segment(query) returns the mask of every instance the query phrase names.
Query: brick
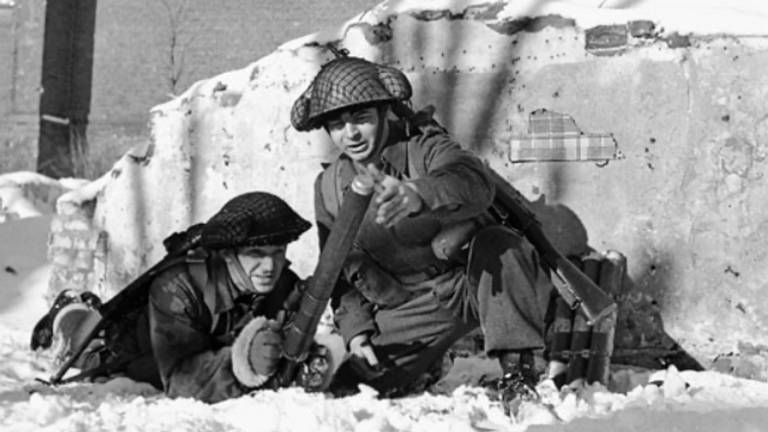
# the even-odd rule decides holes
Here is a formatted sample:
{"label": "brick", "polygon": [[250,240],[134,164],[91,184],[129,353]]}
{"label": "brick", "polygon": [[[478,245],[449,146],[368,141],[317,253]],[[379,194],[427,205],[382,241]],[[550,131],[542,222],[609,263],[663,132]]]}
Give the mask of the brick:
{"label": "brick", "polygon": [[79,270],[83,270],[89,272],[93,270],[94,260],[94,255],[92,251],[84,250],[79,250],[75,255],[73,263],[73,267]]}
{"label": "brick", "polygon": [[600,25],[586,30],[585,35],[586,41],[585,46],[586,50],[594,54],[601,55],[610,55],[619,53],[628,46],[628,29],[626,25]]}
{"label": "brick", "polygon": [[87,244],[87,238],[86,236],[78,235],[74,235],[72,241],[72,249],[77,250],[86,250],[88,249]]}
{"label": "brick", "polygon": [[58,216],[54,216],[52,219],[50,227],[51,232],[56,233],[62,232],[64,229],[64,221],[62,217]]}
{"label": "brick", "polygon": [[669,48],[683,48],[691,46],[690,37],[687,35],[682,35],[676,32],[675,32],[663,39],[667,44]]}
{"label": "brick", "polygon": [[69,250],[55,249],[50,255],[50,259],[54,265],[62,267],[67,268],[71,266],[75,259],[75,253]]}
{"label": "brick", "polygon": [[68,272],[66,269],[60,268],[54,266],[50,274],[49,282],[49,286],[53,285],[58,287],[63,285],[66,281],[68,277]]}
{"label": "brick", "polygon": [[73,248],[77,250],[81,250],[96,251],[98,244],[98,235],[92,230],[90,231],[78,231],[70,233],[73,239]]}
{"label": "brick", "polygon": [[64,223],[67,231],[91,231],[91,226],[90,222],[82,219],[74,218]]}
{"label": "brick", "polygon": [[79,204],[74,202],[61,199],[57,201],[56,210],[58,214],[68,216],[72,216],[80,214],[82,211]]}
{"label": "brick", "polygon": [[52,234],[50,237],[48,247],[55,249],[72,249],[74,242],[72,238],[64,233],[59,234]]}
{"label": "brick", "polygon": [[88,273],[80,271],[76,271],[71,273],[69,280],[72,285],[75,286],[78,291],[82,291],[84,289]]}
{"label": "brick", "polygon": [[634,21],[630,21],[628,24],[629,31],[632,37],[639,38],[650,38],[654,36],[655,30],[655,26],[654,22],[647,20],[638,20]]}

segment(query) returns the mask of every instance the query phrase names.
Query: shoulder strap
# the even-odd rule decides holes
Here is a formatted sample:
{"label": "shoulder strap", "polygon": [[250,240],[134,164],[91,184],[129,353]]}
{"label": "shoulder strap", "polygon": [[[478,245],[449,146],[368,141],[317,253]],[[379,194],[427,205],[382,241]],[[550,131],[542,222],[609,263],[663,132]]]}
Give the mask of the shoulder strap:
{"label": "shoulder strap", "polygon": [[211,317],[211,324],[209,332],[212,334],[217,325],[219,316],[213,312],[210,305],[214,304],[216,294],[208,275],[206,260],[203,258],[191,256],[187,258],[188,269],[192,282],[203,295],[204,299],[204,303],[208,309]]}
{"label": "shoulder strap", "polygon": [[410,140],[406,145],[406,164],[408,168],[408,172],[403,175],[404,179],[415,179],[423,177],[426,173],[421,170],[417,169],[415,164],[416,158],[413,157],[412,152],[412,146]]}
{"label": "shoulder strap", "polygon": [[321,192],[325,209],[336,219],[338,211],[341,206],[345,185],[354,175],[354,168],[351,161],[347,158],[341,156],[336,162],[331,165],[322,173],[321,182]]}

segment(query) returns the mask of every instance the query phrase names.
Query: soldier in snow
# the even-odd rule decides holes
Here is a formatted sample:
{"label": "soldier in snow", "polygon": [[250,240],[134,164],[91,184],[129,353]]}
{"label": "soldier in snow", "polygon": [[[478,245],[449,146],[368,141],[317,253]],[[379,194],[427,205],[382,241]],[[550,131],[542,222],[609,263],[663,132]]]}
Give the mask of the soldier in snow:
{"label": "soldier in snow", "polygon": [[[257,389],[286,385],[275,378],[281,357],[283,340],[281,328],[298,306],[306,284],[291,270],[286,255],[286,247],[311,226],[279,197],[263,192],[251,192],[233,198],[202,227],[201,244],[167,266],[152,279],[145,306],[127,310],[119,319],[107,325],[103,335],[92,343],[75,364],[92,377],[123,375],[138,381],[151,383],[173,397],[191,397],[207,402],[215,402],[242,395]],[[61,308],[53,319],[53,332],[69,354],[98,319],[98,305],[75,302]],[[321,345],[315,345],[307,360],[299,368],[296,380],[290,384],[300,385],[311,391],[323,390],[330,380],[330,351]]]}
{"label": "soldier in snow", "polygon": [[414,113],[407,105],[413,91],[408,80],[400,70],[352,57],[339,57],[324,65],[292,107],[291,118],[294,128],[301,131],[323,128],[342,154],[317,177],[315,188],[315,208],[321,248],[325,241],[353,175],[367,170],[377,178],[378,190],[366,215],[334,295],[335,321],[352,356],[339,370],[332,386],[337,390],[363,382],[379,390],[382,395],[401,395],[420,391],[438,378],[445,353],[454,342],[478,326],[483,330],[486,354],[498,358],[504,375],[499,384],[506,399],[534,398],[538,375],[534,365],[534,351],[544,347],[545,310],[550,294],[550,281],[539,265],[537,252],[521,234],[490,221],[486,213],[494,197],[494,187],[483,162],[452,139],[426,112]]}

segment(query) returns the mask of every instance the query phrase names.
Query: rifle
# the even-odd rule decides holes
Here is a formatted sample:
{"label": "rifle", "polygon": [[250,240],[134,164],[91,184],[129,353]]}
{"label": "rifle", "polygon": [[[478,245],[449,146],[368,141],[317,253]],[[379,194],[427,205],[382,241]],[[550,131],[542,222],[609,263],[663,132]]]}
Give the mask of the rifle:
{"label": "rifle", "polygon": [[[522,194],[491,168],[486,168],[495,186],[496,192],[490,212],[497,222],[520,231],[537,250],[542,259],[545,270],[549,271],[554,287],[572,310],[581,307],[587,319],[587,324],[592,325],[602,317],[616,310],[617,306],[613,299],[603,291],[554,247],[545,235],[537,218],[529,209],[529,202]],[[391,107],[398,116],[408,119],[418,127],[430,124],[445,129],[442,125],[433,119],[434,107],[430,106],[418,112],[414,112],[411,107],[401,102],[394,102]]]}
{"label": "rifle", "polygon": [[570,308],[574,310],[580,307],[587,319],[587,324],[592,325],[601,318],[616,310],[616,304],[613,299],[600,288],[588,277],[554,247],[544,233],[538,220],[528,207],[529,203],[526,198],[495,171],[488,166],[488,170],[496,189],[494,201],[490,210],[494,218],[503,225],[519,230],[537,250],[542,259],[542,263],[550,273],[554,287]]}
{"label": "rifle", "polygon": [[344,198],[340,209],[322,251],[316,268],[294,318],[288,325],[284,333],[285,341],[283,348],[284,360],[277,385],[285,385],[293,381],[298,364],[305,360],[313,341],[317,326],[335,287],[344,263],[351,248],[369,204],[374,188],[372,177],[356,176]]}
{"label": "rifle", "polygon": [[[114,320],[128,311],[147,304],[149,293],[149,288],[154,277],[164,270],[184,259],[187,252],[200,244],[203,224],[194,224],[185,231],[174,233],[163,241],[164,245],[167,251],[167,255],[157,263],[139,276],[98,309],[101,317],[97,323],[89,332],[74,352],[59,368],[49,381],[51,385],[63,384],[92,375],[98,371],[84,371],[79,374],[67,379],[62,379],[64,375],[85,350],[92,340]],[[102,367],[114,366],[110,364]]]}

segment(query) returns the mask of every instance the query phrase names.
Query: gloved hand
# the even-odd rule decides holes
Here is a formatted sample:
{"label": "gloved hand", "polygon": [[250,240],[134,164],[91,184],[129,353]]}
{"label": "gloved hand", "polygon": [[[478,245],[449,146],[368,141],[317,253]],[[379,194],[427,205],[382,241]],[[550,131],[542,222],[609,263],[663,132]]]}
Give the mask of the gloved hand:
{"label": "gloved hand", "polygon": [[242,385],[249,387],[258,387],[264,384],[277,369],[282,352],[283,340],[280,330],[280,325],[275,321],[260,316],[253,319],[246,325],[236,339],[231,349],[232,369],[235,376]]}

